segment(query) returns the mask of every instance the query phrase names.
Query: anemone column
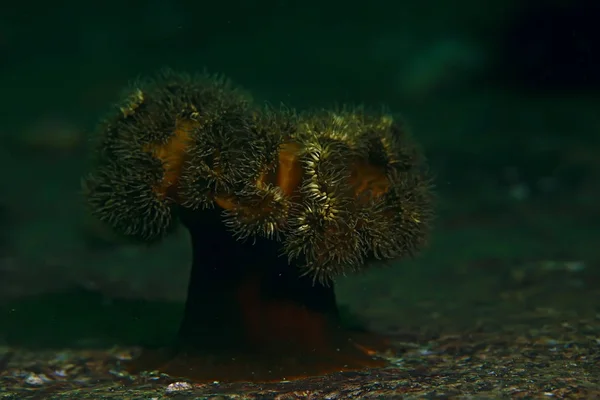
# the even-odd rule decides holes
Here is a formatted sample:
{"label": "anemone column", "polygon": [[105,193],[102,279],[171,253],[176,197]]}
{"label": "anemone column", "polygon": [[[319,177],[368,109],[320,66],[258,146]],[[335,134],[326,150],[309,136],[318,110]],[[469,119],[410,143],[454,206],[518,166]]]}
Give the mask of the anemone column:
{"label": "anemone column", "polygon": [[288,259],[282,256],[281,243],[264,239],[237,241],[224,226],[219,210],[205,210],[196,213],[185,212],[180,218],[189,230],[193,249],[193,260],[184,317],[179,334],[179,345],[187,351],[212,352],[217,350],[228,352],[250,351],[263,352],[268,346],[279,352],[284,348],[311,351],[315,346],[324,345],[325,336],[339,324],[333,285],[326,285],[316,282],[309,276],[301,276],[301,271],[288,263]]}

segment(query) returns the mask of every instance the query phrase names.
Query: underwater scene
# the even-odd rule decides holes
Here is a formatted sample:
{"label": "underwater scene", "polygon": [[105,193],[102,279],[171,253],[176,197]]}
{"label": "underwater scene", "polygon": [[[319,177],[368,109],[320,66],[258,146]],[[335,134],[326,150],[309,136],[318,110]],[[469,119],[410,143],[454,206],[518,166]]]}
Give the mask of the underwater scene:
{"label": "underwater scene", "polygon": [[68,1],[6,4],[0,13],[0,87],[1,91],[0,158],[4,185],[0,193],[0,399],[266,399],[600,399],[600,40],[600,3],[591,0],[381,1],[364,2],[267,0],[219,2],[151,1],[85,3]]}

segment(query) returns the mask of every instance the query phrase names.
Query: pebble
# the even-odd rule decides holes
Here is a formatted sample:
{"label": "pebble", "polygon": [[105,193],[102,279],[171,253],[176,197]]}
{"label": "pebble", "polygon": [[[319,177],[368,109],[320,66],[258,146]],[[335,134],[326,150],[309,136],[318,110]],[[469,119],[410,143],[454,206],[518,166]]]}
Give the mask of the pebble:
{"label": "pebble", "polygon": [[192,389],[192,385],[186,382],[176,382],[168,385],[166,389],[166,393],[172,393],[190,390]]}
{"label": "pebble", "polygon": [[26,383],[33,386],[38,386],[42,385],[51,381],[48,377],[43,374],[41,374],[29,373],[25,379],[25,383]]}

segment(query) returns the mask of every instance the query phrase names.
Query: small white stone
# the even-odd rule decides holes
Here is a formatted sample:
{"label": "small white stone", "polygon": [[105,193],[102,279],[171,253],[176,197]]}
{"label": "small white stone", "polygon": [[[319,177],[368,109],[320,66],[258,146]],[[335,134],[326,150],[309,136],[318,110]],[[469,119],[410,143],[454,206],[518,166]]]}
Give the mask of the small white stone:
{"label": "small white stone", "polygon": [[58,369],[53,372],[54,375],[61,378],[66,378],[67,376],[67,372],[63,369]]}
{"label": "small white stone", "polygon": [[25,383],[35,386],[39,386],[43,384],[44,384],[44,379],[38,375],[33,373],[30,373],[25,379]]}
{"label": "small white stone", "polygon": [[186,382],[176,382],[168,385],[166,389],[166,393],[171,393],[190,390],[192,389],[192,385]]}

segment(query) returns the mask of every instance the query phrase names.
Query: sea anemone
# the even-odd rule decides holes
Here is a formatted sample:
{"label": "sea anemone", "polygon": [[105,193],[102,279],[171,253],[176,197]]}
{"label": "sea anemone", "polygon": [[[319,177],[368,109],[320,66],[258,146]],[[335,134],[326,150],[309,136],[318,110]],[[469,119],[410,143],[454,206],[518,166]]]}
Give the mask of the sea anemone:
{"label": "sea anemone", "polygon": [[94,169],[84,180],[85,194],[92,214],[125,236],[148,242],[164,238],[178,221],[189,230],[193,249],[193,261],[185,312],[176,343],[164,357],[142,356],[136,366],[199,379],[279,379],[310,374],[381,365],[341,324],[333,286],[334,278],[381,264],[378,260],[394,260],[417,252],[425,242],[432,213],[430,182],[422,155],[401,124],[388,113],[369,113],[359,107],[298,113],[285,107],[255,106],[247,94],[222,77],[204,74],[195,77],[164,71],[153,80],[135,82],[99,129]]}

